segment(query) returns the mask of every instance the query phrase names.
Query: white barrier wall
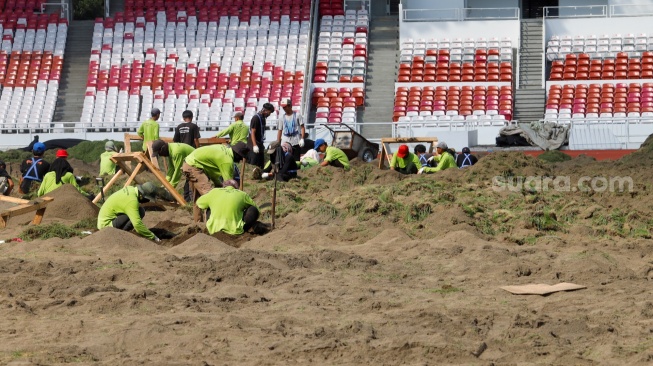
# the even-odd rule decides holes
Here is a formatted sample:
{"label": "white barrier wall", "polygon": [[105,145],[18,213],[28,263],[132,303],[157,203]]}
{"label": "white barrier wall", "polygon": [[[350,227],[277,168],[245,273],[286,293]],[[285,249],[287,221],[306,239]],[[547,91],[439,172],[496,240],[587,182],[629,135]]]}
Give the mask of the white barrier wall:
{"label": "white barrier wall", "polygon": [[595,35],[599,36],[605,34],[611,35],[616,33],[625,34],[631,33],[634,34],[642,33],[653,34],[651,26],[653,22],[653,16],[645,16],[641,17],[628,17],[606,18],[545,18],[545,42],[549,40],[553,35],[563,36],[564,35]]}
{"label": "white barrier wall", "polygon": [[513,48],[517,48],[519,44],[520,34],[520,24],[519,20],[487,20],[447,21],[413,22],[403,22],[403,16],[402,9],[400,4],[400,22],[399,26],[400,30],[400,41],[410,38],[414,39],[449,38],[472,38],[476,39],[482,37],[488,38],[495,37],[501,39],[508,36],[513,41]]}
{"label": "white barrier wall", "polygon": [[442,9],[461,8],[465,8],[465,0],[402,0],[400,6],[400,10],[402,5],[404,9]]}

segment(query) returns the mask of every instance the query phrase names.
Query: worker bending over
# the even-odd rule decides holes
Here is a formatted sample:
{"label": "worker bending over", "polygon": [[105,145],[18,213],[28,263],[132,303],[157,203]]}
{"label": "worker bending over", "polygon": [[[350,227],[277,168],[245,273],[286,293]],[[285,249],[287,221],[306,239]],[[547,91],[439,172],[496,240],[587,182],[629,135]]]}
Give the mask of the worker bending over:
{"label": "worker bending over", "polygon": [[327,166],[329,165],[342,168],[346,170],[350,170],[350,165],[349,160],[345,153],[341,149],[331,146],[327,146],[325,140],[321,139],[317,139],[314,144],[315,150],[319,153],[326,153],[326,154],[323,160],[320,164],[320,166]]}
{"label": "worker bending over", "polygon": [[97,226],[98,230],[110,226],[119,229],[127,231],[135,230],[137,234],[149,239],[159,242],[160,240],[143,224],[142,219],[145,215],[145,210],[139,205],[148,202],[157,198],[157,187],[151,182],[147,182],[141,185],[126,187],[110,196],[102,206],[99,212]]}
{"label": "worker bending over", "polygon": [[249,195],[242,191],[238,190],[238,183],[234,180],[225,180],[222,188],[214,188],[208,193],[200,197],[196,203],[199,208],[207,210],[207,217],[206,226],[209,233],[213,234],[221,231],[233,235],[240,235],[248,231],[253,228],[256,233],[261,234],[267,231],[266,225],[258,222],[259,211],[256,205]]}
{"label": "worker bending over", "polygon": [[414,154],[409,152],[409,147],[405,144],[400,146],[398,150],[394,153],[390,163],[390,169],[398,172],[404,174],[416,174],[419,168],[421,168],[421,164],[418,156]]}
{"label": "worker bending over", "polygon": [[441,141],[437,143],[436,148],[437,155],[433,156],[433,161],[437,163],[437,167],[424,167],[419,170],[418,174],[428,174],[433,173],[447,169],[457,167],[457,166],[452,153],[448,149],[447,143]]}

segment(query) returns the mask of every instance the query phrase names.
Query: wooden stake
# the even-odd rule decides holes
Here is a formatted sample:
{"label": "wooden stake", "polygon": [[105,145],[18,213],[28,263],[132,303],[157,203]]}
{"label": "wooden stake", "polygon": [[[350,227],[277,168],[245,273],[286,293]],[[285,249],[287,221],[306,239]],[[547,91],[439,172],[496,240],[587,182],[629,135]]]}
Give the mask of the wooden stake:
{"label": "wooden stake", "polygon": [[272,217],[272,229],[276,228],[275,227],[276,205],[277,187],[277,183],[278,165],[275,163],[273,166],[274,178],[273,176],[274,181],[274,185],[272,203],[271,213]]}
{"label": "wooden stake", "polygon": [[240,174],[240,190],[243,191],[244,185],[244,180],[246,165],[246,160],[244,157],[242,161],[242,166]]}

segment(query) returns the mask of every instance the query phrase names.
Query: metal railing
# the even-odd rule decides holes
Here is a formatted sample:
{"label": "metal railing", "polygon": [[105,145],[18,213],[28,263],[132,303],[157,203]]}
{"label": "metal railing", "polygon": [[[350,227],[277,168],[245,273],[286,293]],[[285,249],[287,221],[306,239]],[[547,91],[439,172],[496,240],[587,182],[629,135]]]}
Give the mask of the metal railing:
{"label": "metal railing", "polygon": [[608,9],[607,5],[588,5],[586,6],[568,6],[548,7],[544,7],[544,11],[543,14],[544,18],[571,18],[604,17],[602,18],[608,17]]}
{"label": "metal railing", "polygon": [[447,8],[443,9],[403,9],[403,21],[408,22],[443,21],[456,21],[479,20],[520,20],[520,15],[519,8]]}
{"label": "metal railing", "polygon": [[61,7],[60,12],[60,17],[64,18],[70,22],[71,18],[69,3],[61,2],[59,3],[45,3],[41,4],[41,8],[40,9],[41,13],[45,13],[46,9],[47,6],[60,7]]}
{"label": "metal railing", "polygon": [[316,53],[317,41],[317,33],[319,28],[317,23],[319,15],[319,8],[315,6],[315,2],[311,1],[311,19],[310,19],[312,31],[310,35],[308,53],[308,57],[305,70],[305,75],[303,87],[302,106],[301,114],[306,120],[310,112],[312,97],[311,99],[310,86],[313,80],[314,62],[314,58]]}

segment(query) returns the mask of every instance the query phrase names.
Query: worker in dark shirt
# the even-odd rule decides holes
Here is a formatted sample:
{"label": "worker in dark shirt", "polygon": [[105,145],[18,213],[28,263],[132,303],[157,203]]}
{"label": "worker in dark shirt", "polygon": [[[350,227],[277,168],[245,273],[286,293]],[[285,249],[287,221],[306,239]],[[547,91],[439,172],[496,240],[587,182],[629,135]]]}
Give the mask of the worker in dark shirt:
{"label": "worker in dark shirt", "polygon": [[50,169],[50,165],[47,161],[43,160],[43,155],[46,149],[45,144],[38,142],[34,144],[32,149],[33,157],[23,161],[20,168],[22,175],[19,187],[19,192],[23,194],[29,193],[33,181],[41,182],[44,176]]}
{"label": "worker in dark shirt", "polygon": [[180,124],[175,128],[175,132],[173,138],[173,142],[178,143],[184,143],[195,148],[199,148],[199,143],[200,133],[199,128],[193,121],[193,113],[189,110],[185,110],[182,115],[184,122]]}
{"label": "worker in dark shirt", "polygon": [[[277,141],[274,141],[269,148],[274,148],[275,152],[270,152],[271,149],[267,150],[270,155],[270,164],[278,164],[279,171],[276,175],[277,180],[286,182],[293,178],[297,178],[297,172],[299,169],[293,155],[293,147],[288,142],[284,142],[279,145]],[[274,168],[270,170],[270,171],[262,174],[262,179],[271,179],[275,178]]]}
{"label": "worker in dark shirt", "polygon": [[275,109],[273,105],[269,103],[265,103],[260,111],[252,117],[250,124],[250,137],[248,140],[248,148],[250,149],[249,158],[249,164],[254,165],[262,169],[264,164],[264,147],[266,123],[266,119]]}
{"label": "worker in dark shirt", "polygon": [[6,165],[4,161],[0,161],[0,195],[10,196],[9,195],[14,187],[14,183],[10,174],[6,170]]}
{"label": "worker in dark shirt", "polygon": [[478,161],[477,157],[471,154],[469,147],[464,147],[462,150],[461,154],[459,154],[456,158],[456,163],[459,168],[462,168],[474,165]]}

